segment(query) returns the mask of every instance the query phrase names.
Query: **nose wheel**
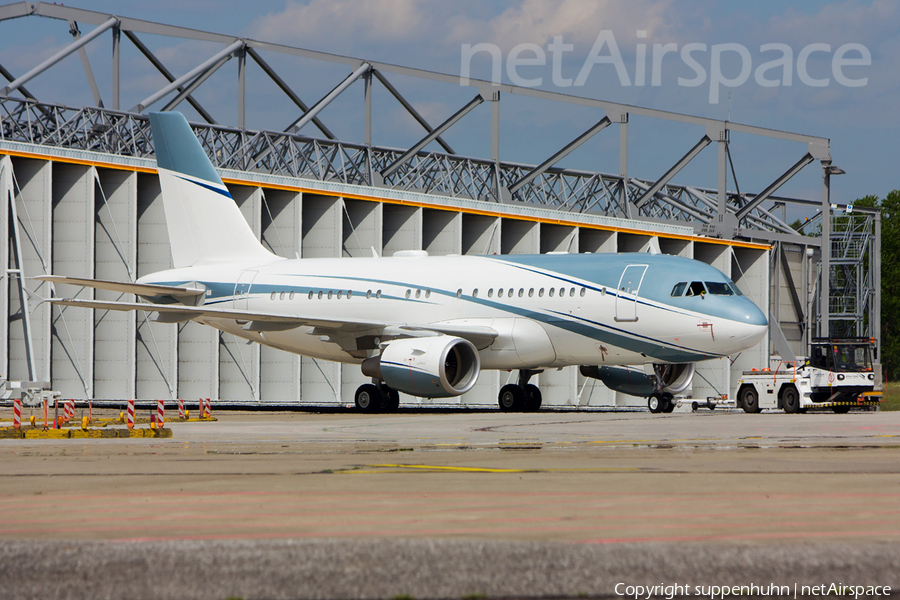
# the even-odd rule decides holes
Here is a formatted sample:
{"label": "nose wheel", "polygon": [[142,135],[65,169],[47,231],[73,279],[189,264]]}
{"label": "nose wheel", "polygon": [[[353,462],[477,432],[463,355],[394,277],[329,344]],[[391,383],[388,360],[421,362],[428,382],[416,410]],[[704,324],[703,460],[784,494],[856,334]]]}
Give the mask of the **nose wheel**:
{"label": "nose wheel", "polygon": [[648,397],[648,408],[650,412],[655,414],[662,413],[669,413],[673,412],[676,406],[673,395],[667,392],[655,393]]}

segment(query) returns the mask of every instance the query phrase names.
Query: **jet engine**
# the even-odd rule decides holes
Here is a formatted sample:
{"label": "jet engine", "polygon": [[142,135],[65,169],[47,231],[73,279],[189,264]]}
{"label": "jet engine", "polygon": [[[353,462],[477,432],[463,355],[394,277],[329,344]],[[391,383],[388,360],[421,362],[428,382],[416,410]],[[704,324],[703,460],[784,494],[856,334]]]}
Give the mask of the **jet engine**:
{"label": "jet engine", "polygon": [[367,359],[362,364],[362,374],[380,379],[391,388],[412,395],[431,398],[458,396],[470,390],[476,383],[480,370],[480,357],[474,345],[465,339],[444,335],[427,337],[405,338],[392,341],[384,348],[380,356]]}
{"label": "jet engine", "polygon": [[683,364],[653,364],[653,374],[648,374],[641,368],[622,366],[581,366],[580,371],[583,376],[601,380],[607,388],[627,394],[642,397],[648,397],[655,393],[667,392],[673,395],[681,393],[690,386],[695,370],[695,363]]}

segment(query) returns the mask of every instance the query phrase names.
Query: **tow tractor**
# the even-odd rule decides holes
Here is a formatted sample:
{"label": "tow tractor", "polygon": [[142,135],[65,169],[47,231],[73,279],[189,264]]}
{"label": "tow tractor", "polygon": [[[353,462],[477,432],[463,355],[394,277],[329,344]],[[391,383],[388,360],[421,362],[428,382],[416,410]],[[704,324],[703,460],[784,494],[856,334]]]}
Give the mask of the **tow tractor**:
{"label": "tow tractor", "polygon": [[862,338],[828,339],[815,337],[811,344],[809,358],[803,362],[781,361],[774,370],[768,369],[744,371],[737,385],[736,405],[748,413],[756,413],[763,409],[782,409],[788,413],[806,412],[808,408],[830,408],[837,413],[845,413],[855,407],[877,407],[882,399],[880,365],[872,361],[874,339]]}

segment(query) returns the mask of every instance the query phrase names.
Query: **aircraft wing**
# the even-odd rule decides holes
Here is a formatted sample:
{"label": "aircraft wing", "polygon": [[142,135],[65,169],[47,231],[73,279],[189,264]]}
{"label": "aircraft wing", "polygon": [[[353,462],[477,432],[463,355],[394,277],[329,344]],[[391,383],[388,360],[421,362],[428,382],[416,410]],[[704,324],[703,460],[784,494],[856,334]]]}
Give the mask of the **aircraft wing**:
{"label": "aircraft wing", "polygon": [[159,296],[163,295],[184,296],[198,296],[205,293],[205,289],[176,286],[170,286],[151,284],[142,284],[101,280],[51,275],[36,276],[34,279],[53,283],[87,287],[125,293],[131,293],[144,296]]}
{"label": "aircraft wing", "polygon": [[56,305],[106,310],[125,311],[139,310],[159,313],[161,322],[180,322],[201,318],[212,318],[227,319],[245,322],[244,329],[252,331],[281,331],[303,326],[312,327],[322,330],[332,330],[350,334],[358,332],[377,330],[382,332],[413,335],[417,332],[433,332],[461,337],[470,341],[478,347],[486,347],[499,333],[491,327],[432,324],[415,325],[397,322],[370,321],[350,318],[334,319],[296,315],[237,310],[202,306],[190,306],[178,304],[156,304],[140,302],[122,302],[67,298],[55,298],[48,301]]}

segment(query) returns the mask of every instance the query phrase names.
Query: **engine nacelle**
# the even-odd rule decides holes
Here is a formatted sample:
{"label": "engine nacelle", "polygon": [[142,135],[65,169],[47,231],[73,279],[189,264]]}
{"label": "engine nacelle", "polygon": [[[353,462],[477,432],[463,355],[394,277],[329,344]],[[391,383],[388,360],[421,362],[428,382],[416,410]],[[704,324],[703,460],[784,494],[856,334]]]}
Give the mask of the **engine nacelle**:
{"label": "engine nacelle", "polygon": [[653,364],[654,374],[647,374],[642,368],[611,366],[580,366],[580,371],[583,376],[601,380],[605,386],[612,390],[640,397],[647,397],[656,392],[668,392],[674,395],[682,392],[690,386],[695,370],[695,363],[684,364]]}
{"label": "engine nacelle", "polygon": [[458,396],[470,390],[476,383],[480,370],[480,357],[474,345],[465,339],[444,335],[436,336],[400,339],[390,342],[383,350],[380,356],[368,359],[362,363],[362,372],[366,375],[380,379],[393,389],[412,395],[431,398]]}

